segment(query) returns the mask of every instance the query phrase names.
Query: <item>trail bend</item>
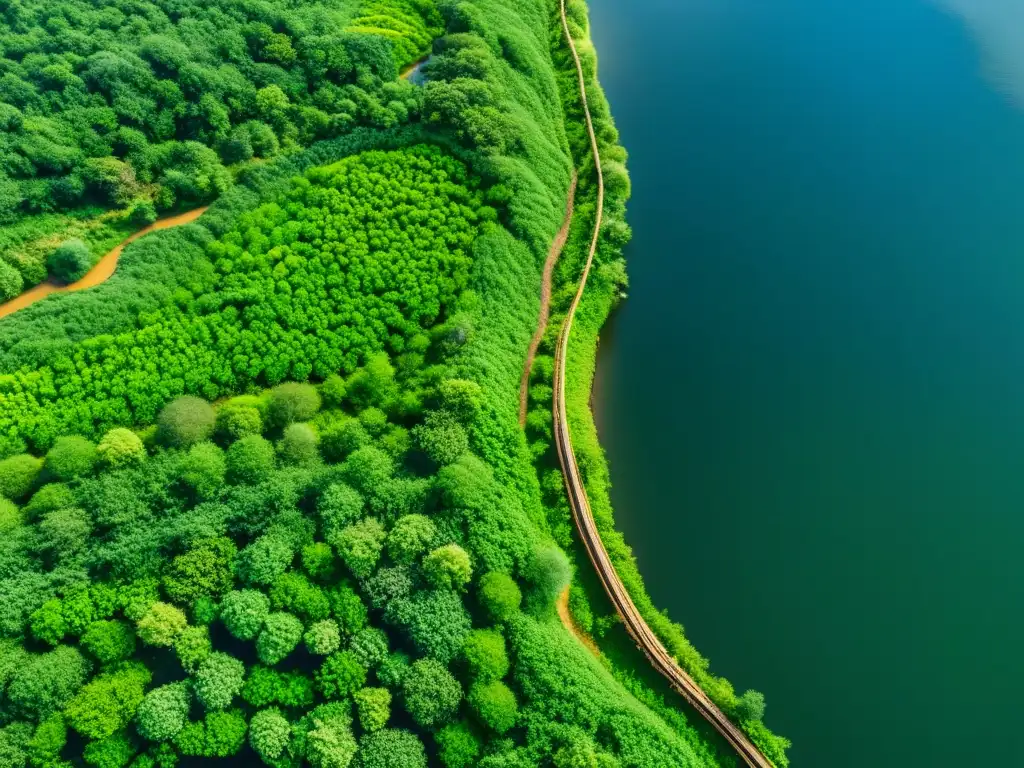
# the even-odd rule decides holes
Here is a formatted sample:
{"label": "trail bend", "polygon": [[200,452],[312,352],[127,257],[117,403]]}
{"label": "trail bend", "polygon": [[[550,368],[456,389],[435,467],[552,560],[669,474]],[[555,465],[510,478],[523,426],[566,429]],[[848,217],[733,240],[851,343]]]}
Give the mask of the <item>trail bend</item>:
{"label": "trail bend", "polygon": [[566,211],[563,222],[551,245],[543,268],[541,288],[540,307],[537,326],[529,345],[520,385],[519,423],[522,427],[526,423],[528,400],[529,377],[536,354],[549,322],[553,271],[567,239],[572,219],[578,177],[575,167],[572,171],[570,185],[567,196]]}
{"label": "trail bend", "polygon": [[588,103],[585,79],[581,61],[568,25],[565,0],[560,0],[560,13],[563,30],[577,71],[581,99],[597,177],[598,199],[593,233],[588,254],[579,284],[560,332],[556,350],[553,405],[553,416],[556,446],[575,523],[589,557],[610,599],[629,634],[654,667],[684,699],[724,737],[747,765],[753,768],[775,768],[772,764],[676,662],[643,618],[618,575],[602,541],[593,516],[575,457],[566,415],[565,388],[568,343],[575,315],[582,298],[597,249],[602,222],[605,191],[600,152]]}
{"label": "trail bend", "polygon": [[129,236],[108,252],[80,279],[74,283],[63,285],[51,280],[44,281],[7,302],[0,305],[0,319],[32,305],[52,294],[71,292],[92,288],[106,281],[114,274],[122,252],[125,246],[149,233],[190,223],[196,220],[207,210],[208,205],[182,213],[162,218]]}

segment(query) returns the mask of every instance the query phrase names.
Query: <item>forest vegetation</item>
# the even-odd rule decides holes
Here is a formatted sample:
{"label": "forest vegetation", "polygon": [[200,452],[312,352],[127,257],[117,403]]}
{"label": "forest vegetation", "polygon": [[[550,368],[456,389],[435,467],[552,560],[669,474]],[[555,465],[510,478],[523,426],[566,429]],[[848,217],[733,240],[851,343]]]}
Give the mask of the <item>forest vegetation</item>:
{"label": "forest vegetation", "polygon": [[[165,768],[215,758],[246,765],[338,767],[727,766],[735,763],[631,657],[615,650],[615,625],[573,542],[568,510],[550,451],[550,356],[536,358],[527,432],[518,427],[518,383],[537,316],[541,265],[563,215],[571,170],[580,170],[580,196],[555,305],[575,281],[593,205],[593,181],[555,4],[549,0],[295,0],[64,0],[17,0],[0,11],[0,300],[46,279],[75,280],[111,245],[163,212],[213,203],[197,223],[148,235],[126,248],[114,278],[88,291],[54,296],[0,320],[0,765]],[[578,419],[597,327],[624,286],[626,158],[600,96],[593,57],[587,58],[610,178],[608,219],[582,334],[573,335],[580,373],[571,385]],[[762,702],[707,674],[701,683],[785,766],[784,750],[761,722]],[[558,624],[553,602],[571,582],[574,616],[611,645],[597,660]],[[648,600],[638,601],[689,672],[707,665]],[[595,504],[634,596],[646,593],[605,501]],[[591,494],[600,494],[605,462],[594,437],[580,458]],[[422,88],[396,79],[399,70],[430,52]],[[570,4],[576,27],[585,38],[585,7]]]}

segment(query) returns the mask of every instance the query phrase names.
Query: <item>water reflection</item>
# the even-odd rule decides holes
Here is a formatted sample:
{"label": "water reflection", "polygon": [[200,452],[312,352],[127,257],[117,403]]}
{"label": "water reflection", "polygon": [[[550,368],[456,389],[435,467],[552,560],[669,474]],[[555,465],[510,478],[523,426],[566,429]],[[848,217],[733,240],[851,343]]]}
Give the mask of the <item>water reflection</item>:
{"label": "water reflection", "polygon": [[1008,94],[1019,106],[1024,107],[1024,0],[936,0],[938,4],[957,14],[965,20],[982,48],[986,74],[1000,90]]}

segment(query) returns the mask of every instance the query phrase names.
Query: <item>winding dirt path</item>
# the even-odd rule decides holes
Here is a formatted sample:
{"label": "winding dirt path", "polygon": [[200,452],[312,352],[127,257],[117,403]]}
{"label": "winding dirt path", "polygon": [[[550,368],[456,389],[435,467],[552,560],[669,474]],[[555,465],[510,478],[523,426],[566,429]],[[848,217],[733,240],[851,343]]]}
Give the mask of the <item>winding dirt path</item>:
{"label": "winding dirt path", "polygon": [[92,269],[78,281],[65,285],[48,280],[32,288],[0,306],[0,319],[33,304],[52,294],[78,291],[97,286],[107,280],[114,274],[121,254],[125,246],[151,232],[187,224],[196,220],[207,210],[208,205],[176,215],[162,218],[131,235],[102,257]]}
{"label": "winding dirt path", "polygon": [[570,587],[566,587],[556,600],[556,611],[563,626],[584,646],[596,657],[600,657],[600,651],[592,637],[576,624],[571,612],[569,605]]}
{"label": "winding dirt path", "polygon": [[566,414],[565,387],[567,350],[574,317],[582,297],[597,249],[602,222],[605,189],[599,148],[588,103],[584,73],[578,52],[568,25],[565,0],[560,0],[560,11],[563,30],[576,66],[582,103],[593,155],[598,184],[597,208],[592,240],[579,285],[560,333],[556,352],[553,407],[556,445],[576,526],[591,561],[609,597],[623,621],[628,632],[656,670],[728,741],[746,764],[752,768],[773,768],[772,764],[734,723],[720,710],[668,652],[643,618],[618,575],[601,539],[586,493],[572,447]]}
{"label": "winding dirt path", "polygon": [[571,224],[578,177],[575,167],[572,171],[570,186],[568,191],[565,217],[561,227],[551,244],[548,255],[543,268],[541,290],[541,299],[537,327],[529,345],[520,385],[520,398],[519,419],[520,427],[525,425],[527,415],[529,380],[530,374],[537,350],[545,332],[549,321],[553,270],[566,242]]}

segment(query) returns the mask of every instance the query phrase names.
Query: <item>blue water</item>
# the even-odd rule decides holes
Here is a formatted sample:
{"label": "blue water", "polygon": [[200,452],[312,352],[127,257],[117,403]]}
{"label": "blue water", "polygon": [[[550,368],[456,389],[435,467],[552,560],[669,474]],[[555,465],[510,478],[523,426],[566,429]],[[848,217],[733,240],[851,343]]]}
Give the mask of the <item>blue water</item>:
{"label": "blue water", "polygon": [[720,675],[767,694],[769,724],[794,740],[793,764],[810,767],[1024,766],[1013,738],[1021,729],[1024,649],[1024,0],[590,0],[600,74],[629,155],[633,186],[630,296],[601,339],[599,427],[610,458],[617,514],[656,601],[680,622]]}

